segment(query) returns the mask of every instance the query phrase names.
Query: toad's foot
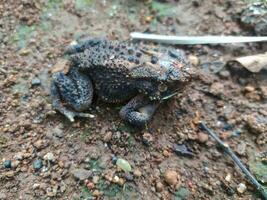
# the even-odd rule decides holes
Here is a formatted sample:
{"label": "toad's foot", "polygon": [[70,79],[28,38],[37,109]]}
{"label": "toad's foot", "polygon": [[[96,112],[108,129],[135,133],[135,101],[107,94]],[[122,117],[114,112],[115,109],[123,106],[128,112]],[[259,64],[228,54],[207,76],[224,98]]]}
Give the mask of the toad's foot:
{"label": "toad's foot", "polygon": [[[91,84],[90,78],[74,69],[73,69],[66,75],[62,72],[58,72],[53,75],[51,85],[51,91],[52,103],[53,107],[68,118],[72,122],[74,121],[74,117],[82,117],[93,118],[95,115],[81,112],[87,110],[90,106],[92,101],[93,93],[92,82]],[[62,104],[61,100],[64,100],[65,103],[71,107],[73,111],[70,110]]]}
{"label": "toad's foot", "polygon": [[142,127],[148,123],[151,119],[155,111],[159,105],[159,102],[152,102],[142,96],[136,96],[136,97],[132,99],[129,103],[122,108],[120,112],[120,116],[125,120],[132,124],[133,125],[140,127]]}
{"label": "toad's foot", "polygon": [[71,122],[74,122],[74,117],[81,117],[90,118],[94,118],[95,116],[91,114],[87,113],[83,113],[68,111],[70,110],[66,110],[60,113],[64,114]]}

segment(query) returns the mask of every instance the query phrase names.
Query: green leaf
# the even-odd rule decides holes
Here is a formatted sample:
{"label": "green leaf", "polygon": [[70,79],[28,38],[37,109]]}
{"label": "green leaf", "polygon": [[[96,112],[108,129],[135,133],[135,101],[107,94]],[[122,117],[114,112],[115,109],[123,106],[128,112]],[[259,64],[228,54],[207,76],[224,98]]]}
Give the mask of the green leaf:
{"label": "green leaf", "polygon": [[125,160],[121,158],[119,158],[116,163],[116,165],[126,172],[130,172],[131,170],[131,166],[128,161]]}

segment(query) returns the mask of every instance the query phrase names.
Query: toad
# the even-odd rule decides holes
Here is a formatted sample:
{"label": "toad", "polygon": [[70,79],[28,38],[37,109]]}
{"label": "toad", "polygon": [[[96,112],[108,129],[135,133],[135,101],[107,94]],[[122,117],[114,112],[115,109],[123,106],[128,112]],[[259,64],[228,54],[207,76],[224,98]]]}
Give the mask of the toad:
{"label": "toad", "polygon": [[68,72],[57,72],[53,74],[51,85],[51,92],[52,104],[55,109],[64,115],[73,123],[75,117],[94,117],[90,114],[84,112],[91,106],[93,95],[97,95],[100,100],[110,103],[116,103],[129,102],[121,108],[120,113],[121,118],[133,125],[138,126],[143,126],[149,122],[160,103],[170,98],[183,90],[191,78],[191,67],[186,59],[183,51],[171,48],[150,48],[145,46],[130,44],[125,42],[111,41],[104,39],[89,39],[74,45],[68,47],[65,53],[69,56],[69,68]]}

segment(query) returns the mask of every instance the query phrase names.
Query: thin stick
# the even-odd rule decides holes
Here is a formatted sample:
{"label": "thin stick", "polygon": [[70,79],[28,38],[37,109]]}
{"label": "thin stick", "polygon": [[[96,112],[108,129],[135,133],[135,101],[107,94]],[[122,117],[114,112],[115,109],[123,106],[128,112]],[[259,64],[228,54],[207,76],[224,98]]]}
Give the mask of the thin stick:
{"label": "thin stick", "polygon": [[214,44],[231,43],[235,43],[256,42],[267,42],[267,36],[174,36],[164,35],[150,34],[134,32],[130,34],[132,39],[135,40],[139,40],[150,41],[159,43],[172,44],[185,44],[189,45],[198,44]]}
{"label": "thin stick", "polygon": [[208,132],[208,133],[223,149],[233,160],[238,166],[241,170],[246,176],[249,180],[256,188],[261,194],[264,199],[267,200],[267,194],[264,189],[263,187],[254,177],[240,160],[232,150],[229,145],[223,142],[217,135],[217,134],[206,126],[205,123],[201,122],[199,123],[201,128]]}

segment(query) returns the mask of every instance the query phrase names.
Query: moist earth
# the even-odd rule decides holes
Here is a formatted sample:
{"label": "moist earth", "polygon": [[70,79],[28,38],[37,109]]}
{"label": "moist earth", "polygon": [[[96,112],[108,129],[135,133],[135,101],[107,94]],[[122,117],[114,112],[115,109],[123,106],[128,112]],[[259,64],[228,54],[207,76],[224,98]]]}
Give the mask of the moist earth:
{"label": "moist earth", "polygon": [[[201,119],[220,136],[222,140],[228,143],[259,181],[266,187],[266,148],[267,86],[266,71],[262,70],[258,73],[252,73],[238,65],[226,65],[227,61],[237,57],[267,52],[267,43],[211,45],[174,46],[172,48],[183,49],[191,64],[197,68],[197,75],[191,85],[174,97],[160,105],[151,122],[142,129],[135,128],[122,120],[117,114],[123,105],[109,105],[95,98],[88,112],[96,116],[94,119],[78,119],[71,123],[65,117],[54,111],[49,92],[51,76],[58,69],[62,69],[67,65],[62,52],[67,46],[85,38],[99,37],[111,40],[130,41],[129,33],[133,31],[173,35],[260,35],[266,26],[263,21],[256,18],[255,22],[261,22],[258,27],[254,23],[244,24],[244,15],[251,12],[244,11],[252,1],[223,1],[219,0],[189,1],[184,0],[174,1],[135,1],[117,0],[113,1],[77,0],[39,0],[31,1],[3,0],[0,5],[0,156],[1,163],[0,172],[0,199],[161,199],[257,199],[261,198],[231,161],[203,131],[199,130],[198,123]],[[149,43],[157,49],[160,45]]]}

